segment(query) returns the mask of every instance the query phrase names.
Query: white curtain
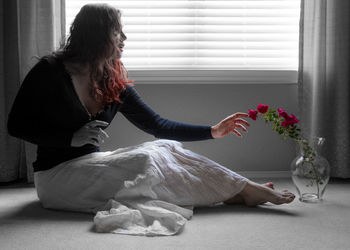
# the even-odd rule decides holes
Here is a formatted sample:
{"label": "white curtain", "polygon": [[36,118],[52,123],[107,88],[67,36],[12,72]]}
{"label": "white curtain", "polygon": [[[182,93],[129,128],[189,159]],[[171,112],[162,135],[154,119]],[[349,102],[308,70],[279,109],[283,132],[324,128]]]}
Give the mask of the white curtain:
{"label": "white curtain", "polygon": [[331,177],[350,178],[350,147],[349,143],[350,133],[350,105],[349,101],[350,93],[350,52],[349,48],[350,36],[350,1],[338,0],[303,0],[301,4],[300,55],[299,80],[299,103],[301,116],[302,126],[306,134],[313,136],[321,136],[326,138],[323,154],[331,164]]}
{"label": "white curtain", "polygon": [[58,48],[61,37],[65,32],[64,13],[64,0],[18,0],[14,1],[0,0],[1,7],[0,16],[0,26],[5,28],[0,31],[1,58],[0,61],[0,113],[1,117],[0,132],[0,182],[6,182],[22,178],[27,178],[29,182],[33,181],[32,163],[35,159],[36,148],[35,146],[9,136],[6,127],[8,114],[20,85],[27,73],[37,61],[37,58],[47,54]]}

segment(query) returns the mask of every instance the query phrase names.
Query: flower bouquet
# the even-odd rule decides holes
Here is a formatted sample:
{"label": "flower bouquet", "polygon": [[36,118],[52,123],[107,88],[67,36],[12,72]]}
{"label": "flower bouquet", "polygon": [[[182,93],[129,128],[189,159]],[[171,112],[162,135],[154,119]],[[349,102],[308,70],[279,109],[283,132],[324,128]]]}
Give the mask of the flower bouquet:
{"label": "flower bouquet", "polygon": [[249,109],[249,117],[255,121],[259,115],[267,124],[272,123],[272,129],[278,133],[284,140],[289,137],[293,139],[297,143],[301,150],[301,154],[295,158],[291,165],[292,177],[294,183],[300,196],[300,201],[312,202],[316,202],[321,200],[330,176],[330,169],[329,164],[326,159],[319,154],[317,149],[324,143],[324,138],[316,137],[312,139],[312,146],[309,141],[301,137],[301,130],[298,125],[299,121],[293,114],[289,115],[286,111],[280,108],[276,110],[270,109],[268,105],[263,104],[259,104],[255,110]]}

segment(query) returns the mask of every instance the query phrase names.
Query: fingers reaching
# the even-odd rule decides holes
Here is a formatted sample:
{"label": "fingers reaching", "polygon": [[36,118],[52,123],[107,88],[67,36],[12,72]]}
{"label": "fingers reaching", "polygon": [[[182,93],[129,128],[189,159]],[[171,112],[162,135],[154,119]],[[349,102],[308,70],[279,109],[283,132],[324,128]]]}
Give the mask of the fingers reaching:
{"label": "fingers reaching", "polygon": [[235,134],[240,138],[242,138],[242,134],[240,133],[235,129],[234,128],[231,132]]}
{"label": "fingers reaching", "polygon": [[235,118],[234,121],[235,123],[239,123],[245,125],[249,127],[250,126],[250,122],[249,124],[246,120],[239,118]]}
{"label": "fingers reaching", "polygon": [[242,117],[249,117],[249,114],[242,112],[238,112],[236,113],[235,113],[231,116],[235,118]]}
{"label": "fingers reaching", "polygon": [[232,115],[232,118],[231,118],[234,124],[233,128],[232,133],[236,134],[238,137],[242,138],[242,134],[238,132],[237,128],[238,129],[239,129],[247,133],[248,133],[248,131],[245,126],[248,126],[249,128],[250,124],[247,121],[241,118],[237,118],[240,117],[245,117],[250,116],[248,114],[239,112],[240,113],[234,113],[236,114]]}
{"label": "fingers reaching", "polygon": [[235,124],[235,127],[240,129],[244,131],[244,132],[248,132],[248,131],[243,125],[239,124]]}

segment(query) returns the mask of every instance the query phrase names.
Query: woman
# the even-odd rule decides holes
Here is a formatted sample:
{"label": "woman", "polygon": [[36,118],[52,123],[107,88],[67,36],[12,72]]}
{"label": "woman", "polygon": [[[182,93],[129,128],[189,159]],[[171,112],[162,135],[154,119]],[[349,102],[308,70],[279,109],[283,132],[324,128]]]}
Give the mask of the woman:
{"label": "woman", "polygon": [[[184,149],[178,141],[190,141],[220,138],[232,133],[239,137],[243,136],[237,129],[247,132],[246,127],[250,124],[241,117],[248,117],[247,113],[235,113],[213,126],[204,126],[185,124],[162,118],[143,102],[127,77],[127,73],[120,60],[126,38],[122,30],[119,10],[107,5],[85,5],[77,15],[70,29],[70,35],[62,48],[51,55],[43,58],[28,73],[17,95],[8,119],[8,131],[12,135],[38,145],[37,160],[33,163],[37,193],[44,207],[78,211],[95,212],[104,207],[108,199],[117,198],[147,197],[181,205],[208,205],[218,202],[254,206],[268,202],[279,204],[292,202],[295,196],[286,190],[280,192],[273,190],[273,183],[257,184],[206,158]],[[170,139],[151,142],[110,152],[99,152],[99,147],[108,136],[105,130],[118,111],[137,127],[157,138]]]}

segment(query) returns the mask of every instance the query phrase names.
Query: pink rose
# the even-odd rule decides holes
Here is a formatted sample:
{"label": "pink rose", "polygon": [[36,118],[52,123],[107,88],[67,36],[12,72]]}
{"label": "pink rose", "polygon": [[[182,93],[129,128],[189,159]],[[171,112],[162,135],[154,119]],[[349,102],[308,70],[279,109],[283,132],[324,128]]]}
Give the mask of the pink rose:
{"label": "pink rose", "polygon": [[258,119],[257,118],[257,116],[258,112],[254,110],[249,109],[249,117],[254,120]]}
{"label": "pink rose", "polygon": [[257,111],[262,114],[264,114],[268,111],[269,107],[268,105],[260,104],[257,106]]}

